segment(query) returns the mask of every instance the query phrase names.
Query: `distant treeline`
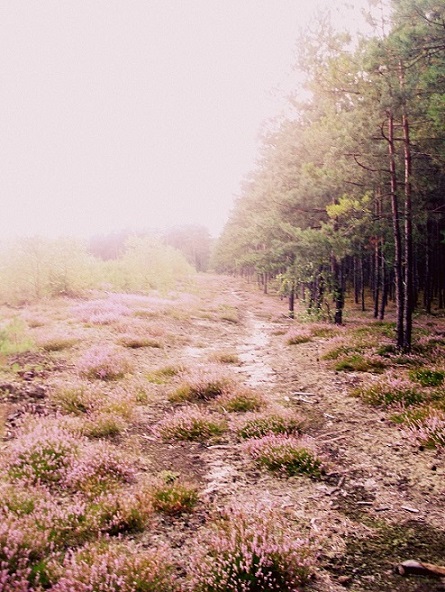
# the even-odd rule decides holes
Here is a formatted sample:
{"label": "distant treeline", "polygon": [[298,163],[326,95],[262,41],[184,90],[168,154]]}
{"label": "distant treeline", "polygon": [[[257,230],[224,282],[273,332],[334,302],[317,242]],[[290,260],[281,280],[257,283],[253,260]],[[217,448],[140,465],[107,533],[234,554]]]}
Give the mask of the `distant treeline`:
{"label": "distant treeline", "polygon": [[151,236],[128,236],[115,256],[107,259],[99,257],[85,242],[64,238],[52,240],[39,237],[25,238],[0,245],[0,302],[14,305],[62,295],[75,296],[80,295],[89,289],[102,289],[126,291],[143,291],[156,290],[165,291],[175,287],[177,281],[188,278],[194,273],[194,269],[180,251]]}

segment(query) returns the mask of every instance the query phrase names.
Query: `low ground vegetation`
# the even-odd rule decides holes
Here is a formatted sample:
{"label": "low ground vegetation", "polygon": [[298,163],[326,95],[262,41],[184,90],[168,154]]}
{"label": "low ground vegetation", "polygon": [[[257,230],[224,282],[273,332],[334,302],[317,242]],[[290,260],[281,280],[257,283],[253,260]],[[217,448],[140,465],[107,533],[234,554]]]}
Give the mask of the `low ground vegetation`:
{"label": "low ground vegetation", "polygon": [[[125,592],[221,592],[298,591],[337,592],[350,582],[354,591],[399,589],[408,592],[415,590],[388,576],[388,565],[379,566],[372,582],[365,579],[367,560],[348,552],[359,541],[383,540],[382,532],[403,519],[399,510],[388,517],[371,513],[381,495],[380,510],[389,499],[421,513],[423,524],[440,527],[421,505],[435,506],[428,487],[441,494],[425,475],[442,474],[445,448],[445,412],[443,319],[419,321],[412,355],[402,357],[391,348],[393,323],[365,323],[359,314],[344,327],[286,319],[280,298],[260,295],[228,278],[223,292],[218,279],[202,277],[200,291],[141,294],[97,292],[2,309],[0,332],[0,423],[3,451],[0,467],[0,591],[51,592],[118,590]],[[377,491],[373,482],[387,477],[401,461],[409,467],[415,453],[421,476],[419,490],[412,483],[410,504],[389,480]],[[385,441],[394,437],[401,452],[392,465],[383,465],[392,450]],[[260,341],[252,328],[252,316],[260,322]],[[429,546],[420,558],[438,560]]]}

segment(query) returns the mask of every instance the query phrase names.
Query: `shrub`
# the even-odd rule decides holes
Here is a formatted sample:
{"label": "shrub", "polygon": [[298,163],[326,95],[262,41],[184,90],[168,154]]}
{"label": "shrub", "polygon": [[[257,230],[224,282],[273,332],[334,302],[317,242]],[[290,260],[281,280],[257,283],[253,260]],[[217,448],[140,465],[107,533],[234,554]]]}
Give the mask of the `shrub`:
{"label": "shrub", "polygon": [[100,412],[94,415],[90,415],[84,419],[79,429],[80,433],[89,438],[111,438],[119,435],[124,432],[128,425],[126,421],[120,416],[114,413],[106,412]]}
{"label": "shrub", "polygon": [[81,375],[91,379],[95,378],[103,380],[115,380],[123,377],[132,370],[132,365],[131,361],[124,352],[116,348],[104,345],[93,347],[85,352],[78,362],[77,366]]}
{"label": "shrub", "polygon": [[131,592],[171,592],[175,589],[171,559],[168,550],[162,547],[155,549],[145,549],[138,547],[133,543],[128,542],[124,544],[102,544],[90,545],[79,551],[68,553],[61,567],[53,569],[53,575],[57,580],[51,588],[51,592],[99,592],[108,591]]}
{"label": "shrub", "polygon": [[408,381],[403,379],[392,377],[388,377],[383,380],[377,381],[373,384],[369,386],[361,386],[351,392],[352,396],[358,397],[368,404],[377,407],[388,407],[395,404],[402,404],[406,406],[416,405],[425,401],[426,396]]}
{"label": "shrub", "polygon": [[441,371],[436,371],[429,369],[415,369],[417,370],[412,370],[409,374],[410,379],[419,383],[425,387],[434,386],[438,386],[444,383],[445,372]]}
{"label": "shrub", "polygon": [[97,495],[123,483],[131,483],[134,479],[135,474],[132,464],[116,449],[106,442],[98,442],[84,445],[82,453],[78,458],[76,458],[67,471],[64,480],[64,485],[70,489],[76,491],[81,491],[88,495]]}
{"label": "shrub", "polygon": [[77,305],[72,310],[73,314],[82,321],[89,324],[104,325],[110,324],[120,320],[122,316],[127,316],[131,314],[131,309],[127,306],[110,298],[111,299],[103,299],[87,301]]}
{"label": "shrub", "polygon": [[369,355],[363,355],[356,353],[358,354],[352,354],[338,360],[338,361],[335,365],[335,371],[358,372],[382,372],[385,368],[385,364],[382,360],[375,356]]}
{"label": "shrub", "polygon": [[156,369],[146,374],[146,379],[150,382],[157,384],[165,384],[180,373],[184,372],[184,368],[181,366],[164,366]]}
{"label": "shrub", "polygon": [[34,349],[35,345],[32,339],[27,335],[25,323],[17,318],[15,318],[3,327],[0,327],[0,354],[7,355],[15,354],[25,352]]}
{"label": "shrub", "polygon": [[268,435],[258,439],[250,439],[244,445],[245,450],[252,456],[256,463],[272,471],[290,476],[301,474],[306,474],[313,477],[320,477],[321,462],[313,448],[313,444],[307,439],[299,438],[289,435],[280,434],[278,435]]}
{"label": "shrub", "polygon": [[46,335],[45,337],[38,340],[37,345],[44,350],[48,352],[54,352],[61,351],[65,349],[69,349],[78,343],[79,339],[75,337],[69,337],[63,334],[55,333],[51,335]]}
{"label": "shrub", "polygon": [[221,312],[219,316],[220,320],[226,321],[230,323],[237,324],[240,322],[239,312],[238,309],[232,306],[224,305],[225,306],[221,306]]}
{"label": "shrub", "polygon": [[95,531],[91,528],[95,525],[98,532],[106,533],[113,536],[120,535],[124,533],[131,533],[143,531],[148,524],[154,510],[150,495],[148,491],[141,490],[134,492],[129,492],[118,490],[114,492],[107,492],[93,498],[87,507],[86,518],[87,529]]}
{"label": "shrub", "polygon": [[226,430],[226,425],[224,421],[218,418],[205,411],[193,407],[178,411],[173,414],[166,417],[158,423],[154,430],[155,433],[165,440],[176,440],[205,441],[221,435]]}
{"label": "shrub", "polygon": [[257,393],[251,390],[242,388],[230,393],[226,393],[220,396],[216,401],[217,406],[224,411],[231,412],[240,412],[257,411],[264,407],[266,403],[264,397]]}
{"label": "shrub", "polygon": [[206,368],[198,367],[192,371],[184,375],[182,384],[169,395],[169,400],[173,402],[181,402],[186,401],[191,402],[208,401],[217,397],[227,392],[234,384],[233,380],[223,373],[220,367],[216,366]]}
{"label": "shrub", "polygon": [[275,414],[260,415],[250,419],[239,428],[237,432],[238,437],[242,439],[255,438],[260,438],[267,435],[276,434],[287,434],[287,435],[299,433],[303,430],[304,420],[294,414],[274,413]]}
{"label": "shrub", "polygon": [[445,414],[440,412],[433,412],[423,419],[415,420],[409,425],[405,433],[410,440],[416,444],[430,448],[436,448],[441,450],[445,450]]}
{"label": "shrub", "polygon": [[285,335],[285,341],[287,345],[295,345],[305,343],[311,341],[312,336],[309,330],[305,327],[292,327]]}
{"label": "shrub", "polygon": [[131,334],[127,334],[120,337],[119,341],[122,346],[132,349],[136,349],[149,347],[154,348],[162,348],[163,346],[162,342],[158,339]]}
{"label": "shrub", "polygon": [[196,545],[190,561],[188,577],[191,591],[197,592],[294,592],[307,581],[316,563],[316,556],[314,548],[307,537],[292,533],[282,514],[272,507],[259,505],[245,508],[234,506],[225,510],[213,530],[206,530]]}
{"label": "shrub", "polygon": [[211,356],[212,361],[219,363],[228,364],[235,364],[235,365],[240,363],[240,359],[238,354],[230,352],[214,352]]}
{"label": "shrub", "polygon": [[152,488],[152,501],[154,509],[169,515],[178,515],[183,513],[192,511],[199,499],[198,492],[196,486],[178,479],[165,479],[159,478]]}
{"label": "shrub", "polygon": [[79,415],[96,410],[100,405],[103,396],[101,391],[92,385],[88,384],[55,384],[51,394],[51,401],[63,412]]}
{"label": "shrub", "polygon": [[7,462],[8,471],[11,478],[21,479],[34,484],[41,483],[49,485],[59,483],[65,476],[68,469],[73,463],[79,451],[79,443],[76,437],[56,424],[37,424],[27,433],[22,434],[18,439],[12,442]]}

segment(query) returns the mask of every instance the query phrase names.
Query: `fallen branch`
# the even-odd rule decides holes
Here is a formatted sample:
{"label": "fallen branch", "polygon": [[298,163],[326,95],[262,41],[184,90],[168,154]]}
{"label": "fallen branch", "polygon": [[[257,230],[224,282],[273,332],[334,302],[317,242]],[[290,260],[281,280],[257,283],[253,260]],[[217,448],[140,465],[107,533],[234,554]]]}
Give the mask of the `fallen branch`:
{"label": "fallen branch", "polygon": [[434,564],[419,562],[415,560],[408,560],[399,564],[396,569],[399,574],[403,576],[414,575],[420,575],[438,577],[445,577],[445,567],[436,565]]}

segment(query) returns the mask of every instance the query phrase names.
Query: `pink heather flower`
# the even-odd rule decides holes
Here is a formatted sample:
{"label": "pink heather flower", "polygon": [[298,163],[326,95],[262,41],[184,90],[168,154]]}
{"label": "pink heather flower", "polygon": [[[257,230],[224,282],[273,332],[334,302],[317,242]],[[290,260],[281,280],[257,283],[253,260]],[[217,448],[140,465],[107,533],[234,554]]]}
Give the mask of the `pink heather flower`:
{"label": "pink heather flower", "polygon": [[90,443],[82,448],[82,454],[75,458],[68,469],[65,473],[63,483],[67,488],[75,491],[79,490],[94,493],[102,491],[114,485],[121,483],[129,483],[134,481],[135,473],[133,466],[116,448],[112,447],[109,443],[100,441],[96,443]]}
{"label": "pink heather flower", "polygon": [[438,411],[432,411],[431,415],[423,419],[413,421],[404,432],[405,436],[417,446],[425,446],[438,449],[439,450],[445,450],[445,414]]}
{"label": "pink heather flower", "polygon": [[84,322],[93,324],[104,325],[113,323],[119,320],[123,316],[127,316],[131,314],[131,309],[123,304],[116,302],[111,299],[102,299],[84,302],[73,307],[72,311],[75,316]]}
{"label": "pink heather flower", "polygon": [[80,374],[88,378],[96,378],[104,380],[112,380],[121,378],[132,370],[132,364],[131,360],[126,352],[119,349],[119,348],[106,345],[97,345],[86,351],[78,361],[77,366]]}
{"label": "pink heather flower", "polygon": [[318,456],[312,440],[307,437],[302,437],[298,438],[292,435],[284,434],[270,434],[260,438],[253,438],[246,441],[243,446],[244,450],[259,464],[271,470],[290,475],[300,474],[307,474],[311,476],[318,476],[320,472],[321,460]]}
{"label": "pink heather flower", "polygon": [[129,540],[125,545],[120,544],[105,546],[98,546],[90,545],[79,551],[67,554],[59,580],[51,587],[51,592],[105,592],[109,591],[130,592],[170,592],[175,588],[169,551],[165,546],[149,550],[138,547]]}
{"label": "pink heather flower", "polygon": [[72,464],[79,450],[79,439],[55,423],[36,424],[29,432],[24,433],[11,443],[7,460],[7,469],[10,475],[30,483],[56,484],[62,480],[68,467]]}
{"label": "pink heather flower", "polygon": [[158,436],[166,440],[191,440],[204,441],[209,439],[222,433],[226,427],[225,422],[209,412],[196,407],[187,407],[189,408],[179,410],[172,414],[169,414],[154,427],[153,432]]}
{"label": "pink heather flower", "polygon": [[198,540],[194,547],[189,563],[188,578],[191,590],[195,592],[249,592],[253,589],[257,592],[298,592],[309,576],[316,562],[316,552],[309,538],[293,532],[285,517],[277,508],[263,504],[257,504],[251,507],[232,506],[224,510],[212,529],[207,529]]}

